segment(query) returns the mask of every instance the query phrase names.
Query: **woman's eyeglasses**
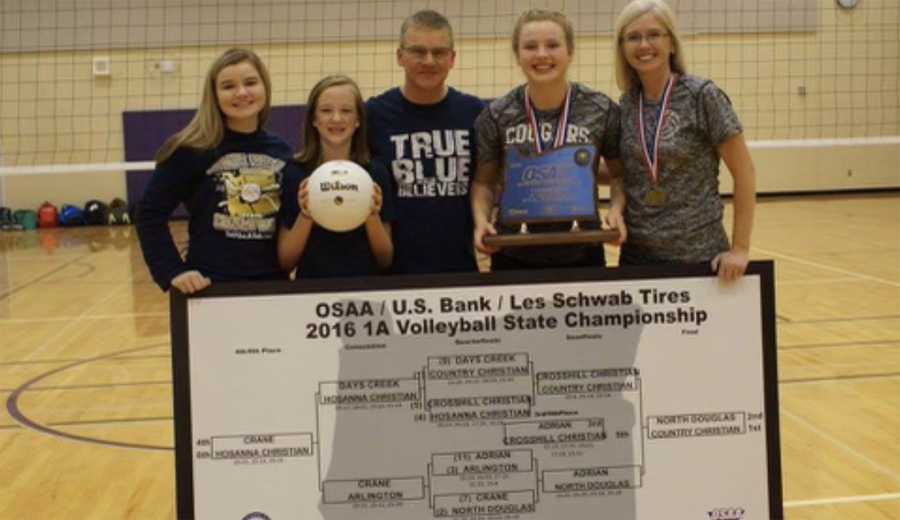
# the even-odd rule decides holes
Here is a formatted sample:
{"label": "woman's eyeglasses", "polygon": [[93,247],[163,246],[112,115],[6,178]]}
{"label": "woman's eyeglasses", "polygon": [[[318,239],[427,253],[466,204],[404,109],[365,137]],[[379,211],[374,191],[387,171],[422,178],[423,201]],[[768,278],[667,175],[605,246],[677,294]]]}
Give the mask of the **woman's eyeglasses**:
{"label": "woman's eyeglasses", "polygon": [[645,40],[652,45],[657,45],[662,38],[669,36],[669,32],[659,31],[649,31],[645,34],[637,33],[638,32],[626,34],[622,39],[625,44],[631,46],[638,46]]}

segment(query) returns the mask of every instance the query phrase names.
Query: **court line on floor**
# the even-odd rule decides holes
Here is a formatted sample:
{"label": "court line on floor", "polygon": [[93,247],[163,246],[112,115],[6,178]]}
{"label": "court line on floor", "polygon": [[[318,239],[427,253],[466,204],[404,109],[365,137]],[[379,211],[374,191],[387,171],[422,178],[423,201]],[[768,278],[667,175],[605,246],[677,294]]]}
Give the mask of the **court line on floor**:
{"label": "court line on floor", "polygon": [[900,315],[877,315],[873,316],[840,317],[838,317],[815,319],[804,319],[798,320],[796,319],[784,318],[785,321],[793,325],[802,324],[829,323],[840,322],[869,321],[876,321],[900,319]]}
{"label": "court line on floor", "polygon": [[102,425],[124,424],[131,423],[154,422],[159,422],[163,421],[168,422],[174,422],[174,416],[161,416],[159,417],[122,418],[116,419],[105,419],[74,421],[69,421],[51,422],[47,424],[50,426],[79,426]]}
{"label": "court line on floor", "polygon": [[876,346],[881,345],[885,347],[894,347],[900,345],[900,338],[895,339],[877,340],[857,341],[853,341],[826,343],[797,344],[789,346],[779,346],[778,351],[806,350],[818,348],[859,348]]}
{"label": "court line on floor", "polygon": [[[144,359],[171,359],[171,354],[156,354],[154,355],[125,355],[114,358],[109,360],[114,362],[123,360]],[[163,348],[170,349],[170,343],[166,343],[159,346],[158,348]]]}
{"label": "court line on floor", "polygon": [[[47,386],[31,387],[28,392],[49,391],[83,390],[98,389],[102,389],[137,386],[149,386],[172,385],[172,381],[145,381],[98,384],[70,385]],[[17,389],[0,389],[0,393],[5,392],[12,392]]]}
{"label": "court line on floor", "polygon": [[857,281],[856,277],[849,277],[830,278],[826,279],[810,280],[786,281],[777,282],[777,286],[782,287],[786,286],[809,285],[819,285],[833,283],[843,283]]}
{"label": "court line on floor", "polygon": [[35,348],[29,352],[30,356],[26,359],[33,359],[41,354],[67,333],[70,328],[76,326],[85,316],[89,316],[94,309],[105,304],[116,296],[118,292],[122,291],[124,287],[114,287],[110,292],[85,308],[79,315],[72,318],[66,322],[63,326],[59,327],[55,333],[41,343]]}
{"label": "court line on floor", "polygon": [[[46,280],[40,283],[57,288],[80,287],[100,287],[118,284],[128,284],[134,287],[140,288],[141,286],[152,287],[157,287],[150,282],[141,282],[126,278],[117,279],[113,278],[92,280],[79,280],[64,278],[58,278],[60,279]],[[160,291],[160,296],[168,297]]]}
{"label": "court line on floor", "polygon": [[0,300],[6,299],[9,296],[19,291],[27,288],[47,278],[68,267],[73,263],[74,263],[91,255],[87,253],[67,262],[60,266],[21,285],[13,287],[9,290],[0,294]]}
{"label": "court line on floor", "polygon": [[896,493],[892,493],[872,495],[862,495],[816,499],[799,500],[783,501],[784,508],[792,508],[841,504],[859,503],[885,501],[900,500],[900,492]]}
{"label": "court line on floor", "polygon": [[[121,425],[132,423],[159,422],[173,422],[175,417],[169,416],[162,416],[160,417],[119,418],[115,419],[104,419],[76,421],[70,421],[48,422],[47,425],[52,427],[67,426],[87,426],[104,425],[108,426]],[[0,431],[5,430],[10,430],[25,429],[21,424],[9,424],[7,425],[0,425]]]}
{"label": "court line on floor", "polygon": [[778,384],[808,384],[828,382],[841,382],[855,380],[875,379],[900,377],[900,372],[891,372],[887,373],[866,374],[833,376],[801,379],[790,379],[780,380]]}
{"label": "court line on floor", "polygon": [[108,358],[158,347],[154,346],[144,346],[85,359],[56,368],[32,378],[19,386],[6,398],[6,406],[9,416],[18,424],[28,429],[51,436],[95,445],[108,446],[120,448],[155,451],[162,450],[170,450],[173,448],[164,446],[98,439],[59,430],[31,419],[22,412],[19,406],[19,397],[30,390],[32,386],[46,378],[74,367]]}
{"label": "court line on floor", "polygon": [[0,318],[0,324],[20,324],[50,322],[70,321],[77,319],[86,321],[93,320],[126,319],[130,318],[169,317],[168,311],[159,311],[157,312],[141,312],[113,314],[103,314],[88,316],[63,316],[35,318],[18,318],[6,319]]}
{"label": "court line on floor", "polygon": [[900,483],[900,475],[892,469],[883,465],[855,449],[826,431],[820,428],[803,418],[789,411],[782,402],[780,409],[780,415],[786,416],[811,430],[832,443],[842,450],[864,461],[880,472],[893,478]]}
{"label": "court line on floor", "polygon": [[805,265],[838,273],[856,278],[880,283],[894,287],[900,288],[900,282],[895,282],[882,278],[851,271],[840,268],[827,265],[768,250],[752,247],[753,251],[761,253],[772,257],[779,258]]}
{"label": "court line on floor", "polygon": [[68,275],[64,276],[61,280],[74,279],[78,280],[80,284],[84,284],[83,283],[82,279],[88,275],[97,271],[97,266],[96,266],[89,262],[85,262],[80,259],[71,263],[70,266],[80,266],[83,270],[80,274]]}
{"label": "court line on floor", "polygon": [[[38,360],[8,361],[0,362],[0,366],[21,366],[30,365],[53,364],[74,363],[88,358],[75,358],[72,359]],[[142,355],[120,356],[105,361],[114,362],[122,360],[145,359],[157,359],[170,358],[171,356],[167,354],[162,354],[158,355]],[[150,345],[147,347],[165,348],[169,348],[169,343]]]}

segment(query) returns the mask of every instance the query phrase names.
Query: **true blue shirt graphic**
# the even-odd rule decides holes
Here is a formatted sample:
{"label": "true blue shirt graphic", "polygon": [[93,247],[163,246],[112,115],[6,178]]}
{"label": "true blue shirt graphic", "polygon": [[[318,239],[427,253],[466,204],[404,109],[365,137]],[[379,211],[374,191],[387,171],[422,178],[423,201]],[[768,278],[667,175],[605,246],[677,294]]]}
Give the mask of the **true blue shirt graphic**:
{"label": "true blue shirt graphic", "polygon": [[397,87],[367,101],[367,111],[370,146],[375,160],[384,165],[390,175],[392,189],[395,195],[395,218],[392,229],[395,251],[393,271],[397,273],[427,273],[475,271],[477,267],[472,247],[472,220],[468,194],[474,172],[476,148],[474,121],[483,108],[482,100],[450,88],[443,100],[435,104],[421,105],[408,101]]}

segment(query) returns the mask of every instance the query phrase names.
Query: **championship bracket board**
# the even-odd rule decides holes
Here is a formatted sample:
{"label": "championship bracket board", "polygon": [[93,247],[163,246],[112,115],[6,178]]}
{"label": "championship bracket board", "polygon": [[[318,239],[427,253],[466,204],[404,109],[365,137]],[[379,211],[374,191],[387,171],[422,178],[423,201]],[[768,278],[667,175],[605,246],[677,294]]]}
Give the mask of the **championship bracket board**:
{"label": "championship bracket board", "polygon": [[172,296],[178,518],[420,520],[432,518],[533,520],[597,518],[598,510],[615,519],[782,519],[772,262],[754,262],[737,283],[723,284],[703,266],[569,270],[311,281],[299,283],[216,284],[196,297]]}

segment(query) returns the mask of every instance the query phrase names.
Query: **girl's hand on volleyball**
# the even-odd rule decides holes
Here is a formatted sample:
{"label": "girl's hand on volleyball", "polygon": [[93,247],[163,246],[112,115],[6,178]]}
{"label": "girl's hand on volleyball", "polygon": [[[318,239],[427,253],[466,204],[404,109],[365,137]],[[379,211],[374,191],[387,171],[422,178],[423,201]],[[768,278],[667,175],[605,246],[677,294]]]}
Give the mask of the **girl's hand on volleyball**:
{"label": "girl's hand on volleyball", "polygon": [[377,183],[373,185],[374,190],[373,191],[371,212],[371,216],[378,216],[382,208],[383,200],[383,195],[380,187]]}
{"label": "girl's hand on volleyball", "polygon": [[720,280],[727,282],[731,282],[737,280],[745,273],[749,260],[749,251],[739,248],[733,248],[729,251],[720,253],[711,261],[712,270],[717,272]]}
{"label": "girl's hand on volleyball", "polygon": [[298,203],[300,210],[302,216],[308,219],[312,218],[308,208],[309,202],[309,197],[308,178],[302,181],[299,187],[298,192]]}
{"label": "girl's hand on volleyball", "polygon": [[199,271],[191,270],[182,273],[171,280],[171,285],[184,294],[191,294],[203,290],[211,285],[211,280],[203,275]]}

